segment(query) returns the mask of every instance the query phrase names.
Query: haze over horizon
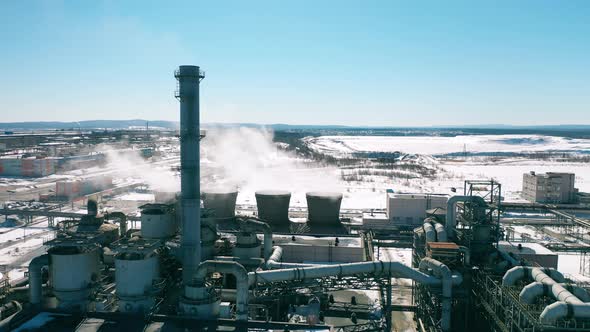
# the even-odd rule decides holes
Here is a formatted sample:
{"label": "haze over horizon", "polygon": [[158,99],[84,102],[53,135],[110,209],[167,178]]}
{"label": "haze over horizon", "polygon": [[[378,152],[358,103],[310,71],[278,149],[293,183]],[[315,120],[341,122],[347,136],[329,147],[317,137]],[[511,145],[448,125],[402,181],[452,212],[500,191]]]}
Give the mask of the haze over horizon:
{"label": "haze over horizon", "polygon": [[269,1],[208,3],[204,2],[147,3],[142,1],[114,2],[33,1],[0,3],[0,36],[4,42],[0,47],[0,110],[3,122],[38,121],[76,121],[96,119],[147,119],[178,120],[178,104],[172,95],[175,87],[174,70],[180,64],[197,64],[208,73],[201,86],[201,118],[203,122],[404,127],[498,124],[519,125],[590,123],[590,42],[590,3],[586,1],[502,1],[473,3],[468,1],[408,3],[377,1],[362,3],[342,1],[279,3]]}

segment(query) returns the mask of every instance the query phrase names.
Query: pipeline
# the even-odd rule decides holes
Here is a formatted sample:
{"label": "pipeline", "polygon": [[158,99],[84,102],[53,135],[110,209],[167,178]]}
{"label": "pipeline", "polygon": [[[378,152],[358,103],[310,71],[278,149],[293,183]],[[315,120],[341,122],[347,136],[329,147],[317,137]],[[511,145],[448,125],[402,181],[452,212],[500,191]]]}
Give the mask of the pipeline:
{"label": "pipeline", "polygon": [[[533,267],[519,266],[515,266],[509,270],[505,273],[502,279],[502,286],[513,286],[519,280],[523,279],[528,276],[532,277],[532,273],[534,269],[540,270],[543,273],[542,269]],[[549,275],[554,280],[560,283],[565,282],[565,277],[558,271],[554,269],[544,269]]]}
{"label": "pipeline", "polygon": [[274,246],[272,253],[269,258],[266,262],[266,269],[278,269],[297,268],[313,266],[318,266],[322,264],[316,264],[294,263],[285,263],[281,262],[282,255],[283,251],[280,246]]}
{"label": "pipeline", "polygon": [[451,327],[452,294],[452,272],[446,265],[432,258],[426,257],[420,261],[419,268],[420,271],[426,271],[430,268],[435,275],[439,276],[442,280],[442,302],[441,325],[442,331],[450,331]]}
{"label": "pipeline", "polygon": [[447,204],[445,226],[446,232],[448,237],[453,238],[454,236],[454,230],[456,226],[456,213],[455,209],[458,202],[472,202],[477,203],[483,207],[487,206],[487,204],[483,198],[479,196],[453,196],[448,200]]}
{"label": "pipeline", "polygon": [[[520,301],[527,304],[533,304],[537,298],[543,295],[550,294],[555,298],[555,293],[559,294],[561,290],[557,289],[553,289],[553,285],[557,285],[572,293],[574,297],[580,300],[585,303],[590,302],[590,294],[583,288],[575,284],[561,283],[549,284],[541,282],[535,281],[525,286],[520,293],[519,296]],[[559,300],[558,298],[555,299]]]}
{"label": "pipeline", "polygon": [[[7,332],[12,331],[11,323],[14,318],[22,311],[22,305],[17,301],[12,301],[0,307],[0,312],[3,318],[0,322],[0,332]],[[10,316],[4,317],[4,316],[5,311],[11,312]]]}
{"label": "pipeline", "polygon": [[235,261],[205,261],[200,264],[196,270],[194,276],[197,283],[204,285],[207,274],[214,272],[219,272],[232,274],[236,279],[237,286],[236,303],[236,320],[248,321],[248,280],[249,282],[248,273],[244,267]]}
{"label": "pipeline", "polygon": [[118,219],[120,231],[120,236],[124,238],[127,234],[127,217],[124,213],[120,212],[111,212],[113,213],[108,213],[106,216],[107,219],[112,219],[110,218]]}
{"label": "pipeline", "polygon": [[431,223],[429,222],[424,222],[423,227],[426,239],[426,242],[436,242],[436,235],[435,230]]}
{"label": "pipeline", "polygon": [[543,294],[547,287],[553,296],[558,301],[547,306],[539,316],[540,321],[545,324],[553,324],[558,320],[570,316],[576,318],[590,318],[590,303],[585,303],[565,288],[563,284],[565,279],[561,273],[552,269],[545,269],[549,274],[545,273],[543,269],[539,268],[517,266],[507,271],[503,278],[502,283],[503,286],[511,286],[519,280],[529,275],[537,283],[528,284],[520,293],[519,298],[527,303],[534,302],[535,297]]}
{"label": "pipeline", "polygon": [[265,261],[269,259],[271,255],[272,249],[272,231],[270,226],[265,222],[250,218],[241,220],[240,227],[243,231],[250,232],[261,231],[264,235],[263,243],[264,247],[263,249],[264,257]]}
{"label": "pipeline", "polygon": [[434,223],[434,227],[436,232],[437,238],[437,242],[447,242],[447,233],[444,226],[442,224],[438,223]]}
{"label": "pipeline", "polygon": [[29,274],[29,283],[30,297],[29,297],[31,305],[40,305],[42,297],[42,268],[49,264],[49,254],[45,254],[40,256],[35,257],[30,263],[28,268]]}

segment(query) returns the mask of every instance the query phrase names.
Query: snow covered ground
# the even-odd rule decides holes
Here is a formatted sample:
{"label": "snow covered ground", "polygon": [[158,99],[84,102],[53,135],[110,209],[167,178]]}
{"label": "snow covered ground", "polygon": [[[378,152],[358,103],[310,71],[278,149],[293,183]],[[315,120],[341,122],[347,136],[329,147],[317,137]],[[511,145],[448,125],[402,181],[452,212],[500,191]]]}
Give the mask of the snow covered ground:
{"label": "snow covered ground", "polygon": [[430,155],[439,155],[468,152],[473,153],[483,153],[502,152],[506,153],[539,152],[575,152],[590,153],[590,139],[575,139],[551,136],[533,135],[461,135],[453,137],[429,136],[323,136],[306,138],[307,145],[315,150],[335,155],[359,152],[397,152]]}

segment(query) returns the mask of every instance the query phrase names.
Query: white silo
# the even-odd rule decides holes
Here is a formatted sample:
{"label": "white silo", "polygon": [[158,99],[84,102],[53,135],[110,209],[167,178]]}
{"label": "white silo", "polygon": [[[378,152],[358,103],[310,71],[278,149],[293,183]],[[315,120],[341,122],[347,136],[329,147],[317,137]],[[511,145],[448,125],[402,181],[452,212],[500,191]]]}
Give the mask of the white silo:
{"label": "white silo", "polygon": [[148,239],[164,239],[169,238],[175,235],[177,231],[177,225],[173,209],[168,204],[146,204],[140,207],[141,211],[141,236]]}
{"label": "white silo", "polygon": [[121,312],[145,312],[150,310],[153,306],[155,302],[155,296],[159,290],[158,286],[159,276],[159,259],[157,249],[159,245],[158,240],[131,240],[125,239],[116,243],[114,249],[117,253],[115,256],[115,271],[116,293],[118,301],[118,310]]}
{"label": "white silo", "polygon": [[89,298],[93,285],[98,281],[100,274],[99,247],[82,240],[67,238],[52,241],[53,246],[48,252],[50,256],[50,278],[53,292],[58,301],[58,307],[66,310],[77,311],[86,311],[88,308]]}

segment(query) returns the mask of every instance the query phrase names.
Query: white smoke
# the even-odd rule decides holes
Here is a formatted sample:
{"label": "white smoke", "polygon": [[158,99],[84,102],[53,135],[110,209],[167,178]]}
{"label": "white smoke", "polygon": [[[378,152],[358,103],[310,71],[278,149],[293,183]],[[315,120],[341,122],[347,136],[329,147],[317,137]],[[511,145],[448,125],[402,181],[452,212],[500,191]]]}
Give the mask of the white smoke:
{"label": "white smoke", "polygon": [[241,127],[228,129],[209,129],[206,136],[201,145],[201,162],[202,166],[201,179],[203,188],[214,187],[219,188],[238,189],[240,193],[238,200],[242,202],[246,201],[253,204],[254,191],[268,189],[289,190],[294,196],[295,201],[302,199],[301,195],[309,191],[342,191],[338,176],[339,172],[336,168],[320,167],[315,163],[302,160],[280,148],[273,141],[273,133],[269,130]]}
{"label": "white smoke", "polygon": [[161,165],[154,164],[145,159],[141,155],[140,150],[134,149],[119,149],[106,145],[101,145],[97,151],[104,153],[107,160],[107,167],[114,170],[114,175],[119,178],[130,180],[136,179],[146,184],[154,191],[175,192],[180,191],[180,179],[171,168],[170,164],[165,163]]}

